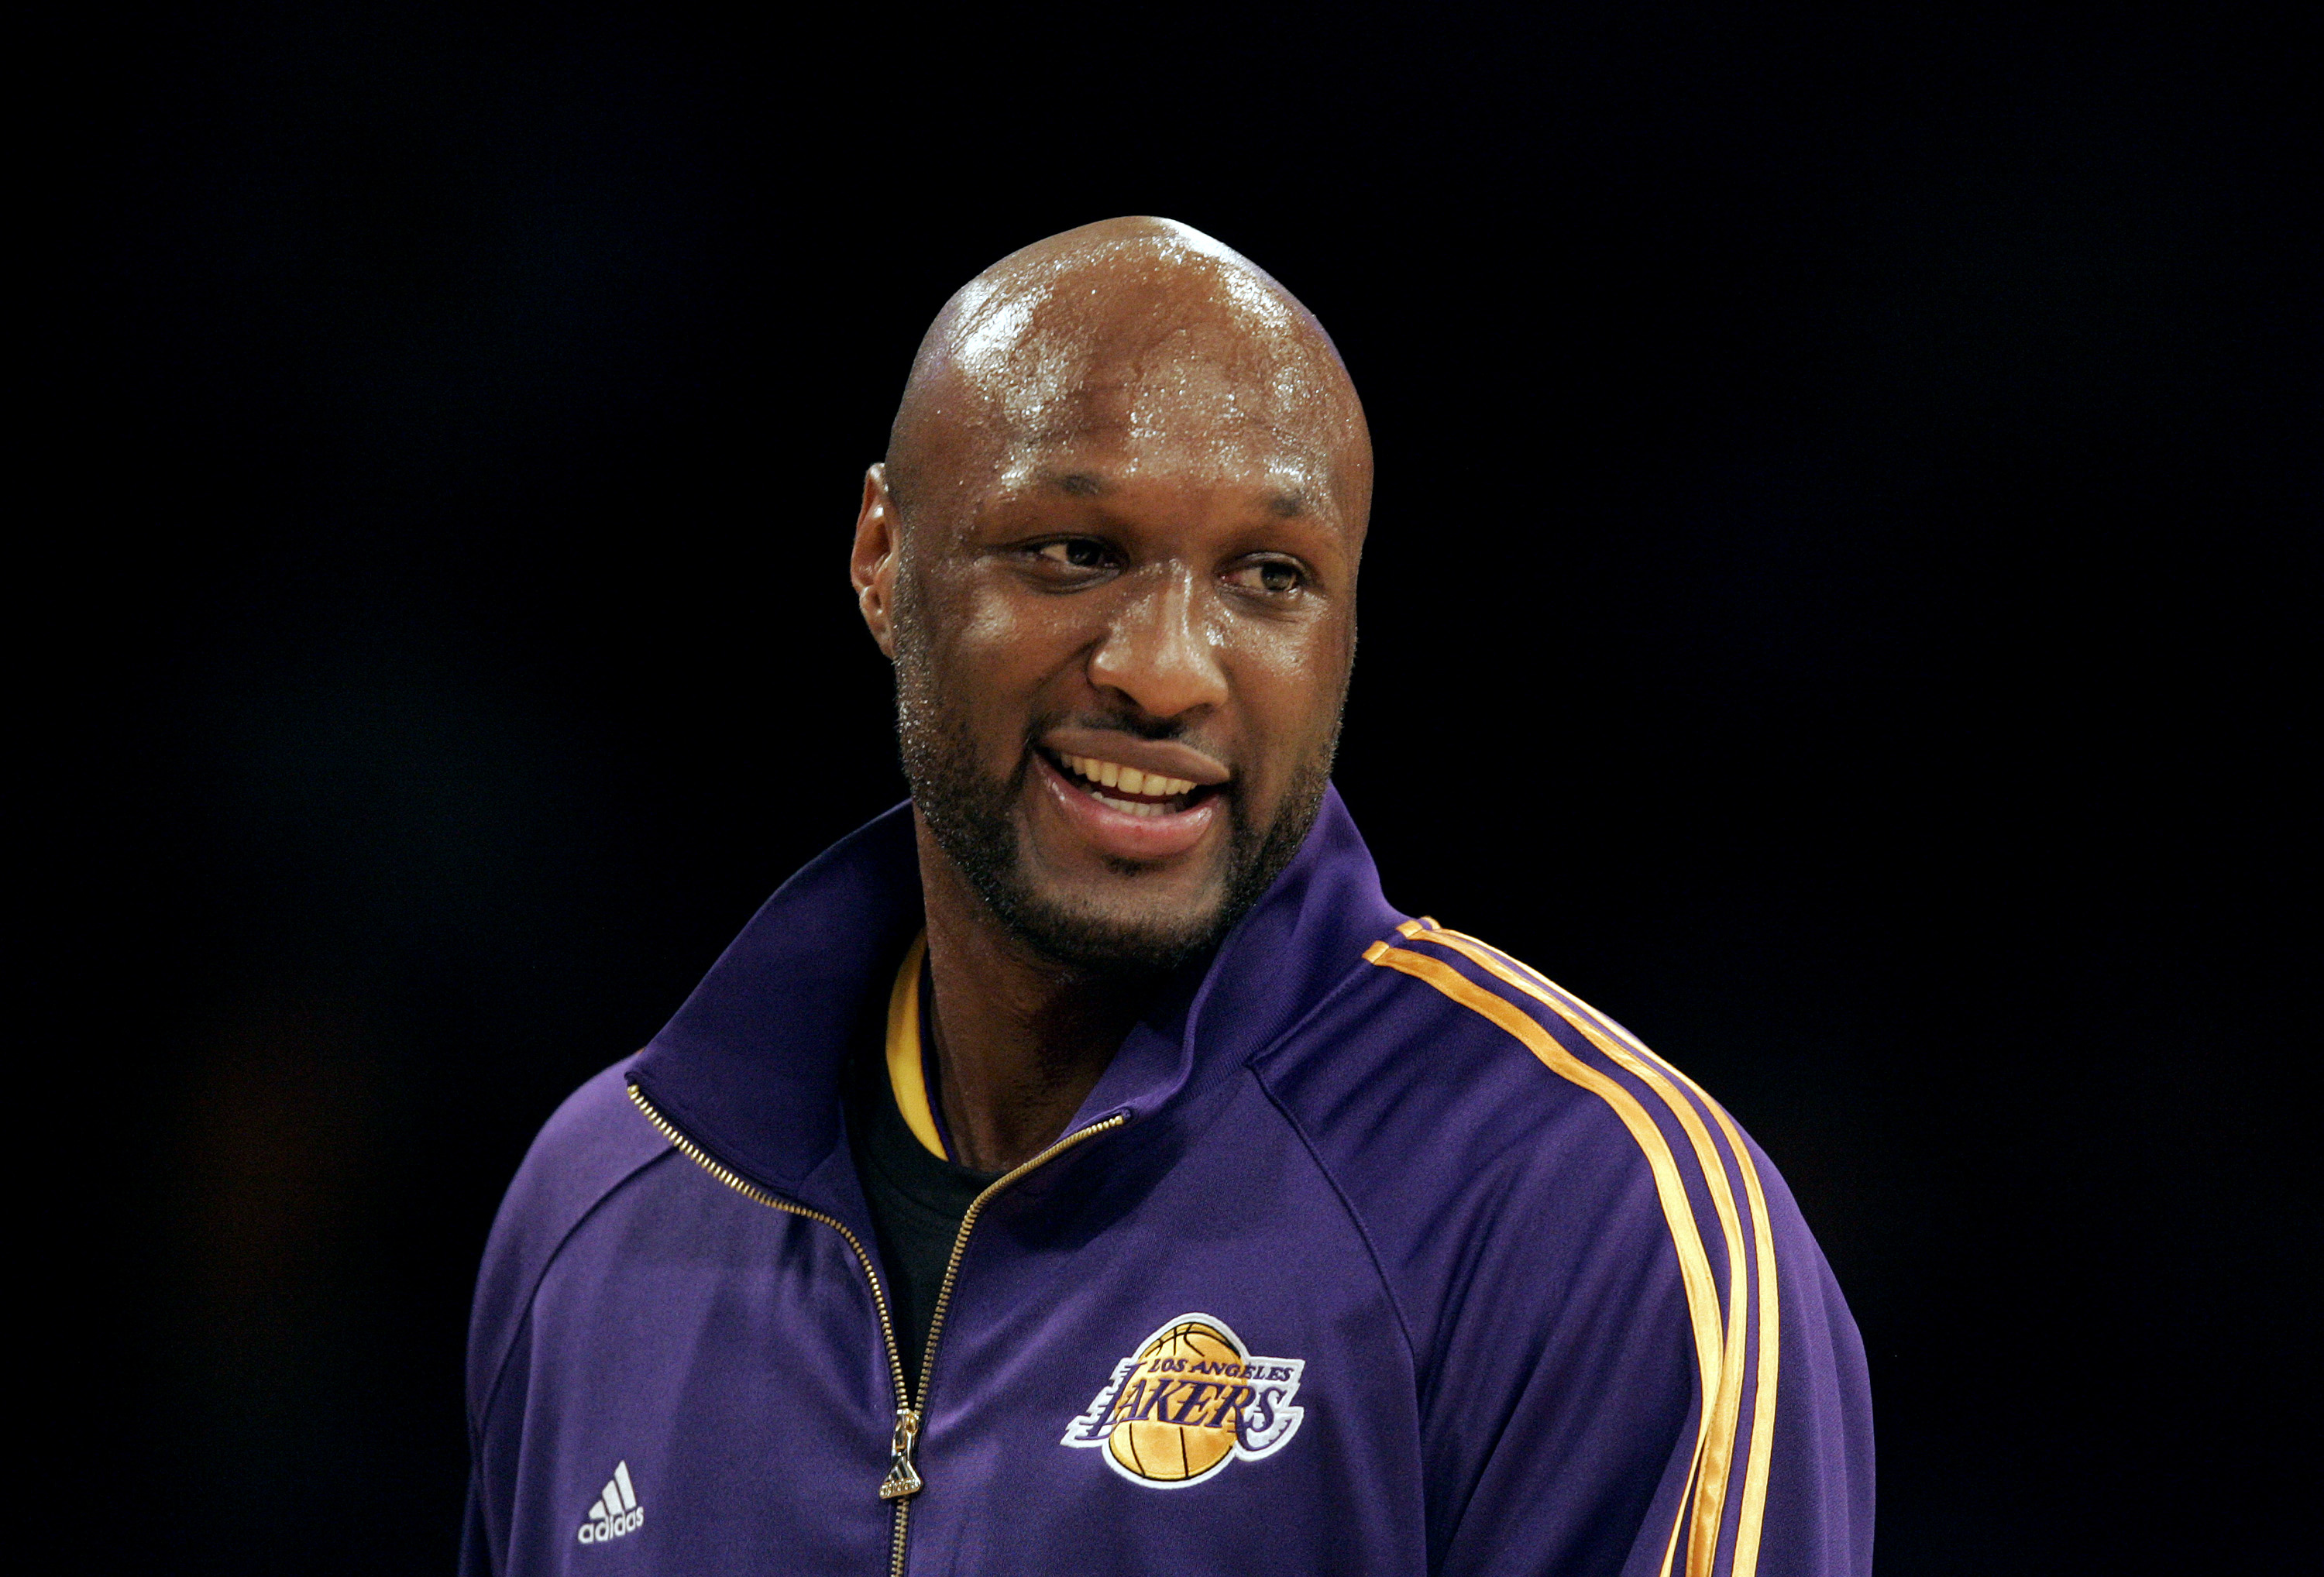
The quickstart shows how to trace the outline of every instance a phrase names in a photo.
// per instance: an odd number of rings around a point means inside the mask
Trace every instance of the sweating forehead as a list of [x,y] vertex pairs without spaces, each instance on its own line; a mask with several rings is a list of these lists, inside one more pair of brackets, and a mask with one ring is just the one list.
[[1106,456],[1120,467],[1192,465],[1323,491],[1357,530],[1369,502],[1370,455],[1360,402],[1321,325],[1274,281],[1225,247],[1184,227],[1151,221],[1114,222],[1058,237],[1006,259],[955,295],[924,339],[890,445],[890,472],[900,489],[927,495],[979,492],[993,484]]

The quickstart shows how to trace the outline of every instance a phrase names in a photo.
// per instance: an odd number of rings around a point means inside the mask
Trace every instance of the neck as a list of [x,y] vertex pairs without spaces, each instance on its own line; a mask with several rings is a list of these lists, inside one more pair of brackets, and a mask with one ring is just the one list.
[[968,884],[916,815],[934,999],[932,1010],[943,1114],[958,1163],[990,1173],[1019,1166],[1059,1137],[1109,1064],[1142,1006],[1142,993],[1117,980],[1059,965],[1032,951],[1006,927]]

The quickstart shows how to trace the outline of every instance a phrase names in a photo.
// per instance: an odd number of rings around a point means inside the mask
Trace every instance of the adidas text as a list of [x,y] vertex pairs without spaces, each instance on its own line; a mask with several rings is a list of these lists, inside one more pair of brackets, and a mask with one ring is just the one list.
[[585,1545],[606,1542],[635,1531],[642,1524],[643,1511],[639,1503],[624,1461],[617,1464],[613,1476],[605,1484],[597,1501],[590,1507],[587,1517],[577,1530],[577,1541]]

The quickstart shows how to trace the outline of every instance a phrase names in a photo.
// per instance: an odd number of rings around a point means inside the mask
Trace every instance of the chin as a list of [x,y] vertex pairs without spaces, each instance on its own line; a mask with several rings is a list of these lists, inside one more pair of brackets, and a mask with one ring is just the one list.
[[1074,902],[1070,895],[1020,890],[983,895],[1015,936],[1037,952],[1060,964],[1096,973],[1152,975],[1170,973],[1212,950],[1235,918],[1219,896],[1184,905],[1095,905]]

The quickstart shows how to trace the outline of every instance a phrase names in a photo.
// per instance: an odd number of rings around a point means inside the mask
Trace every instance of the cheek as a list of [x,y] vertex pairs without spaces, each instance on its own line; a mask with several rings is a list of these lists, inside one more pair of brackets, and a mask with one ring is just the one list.
[[1026,718],[1044,705],[1046,692],[1073,669],[1074,658],[1094,638],[1065,599],[1016,596],[971,586],[963,588],[942,607],[936,621],[943,633],[931,648],[938,686],[954,706],[983,717],[1010,713],[1003,720],[1012,741]]
[[1040,637],[1043,623],[1021,605],[999,596],[964,597],[953,644],[963,660],[1007,663]]
[[1230,659],[1238,702],[1257,742],[1263,742],[1267,779],[1280,786],[1330,738],[1337,721],[1350,653],[1344,631],[1336,624],[1300,632],[1296,639],[1242,642]]

